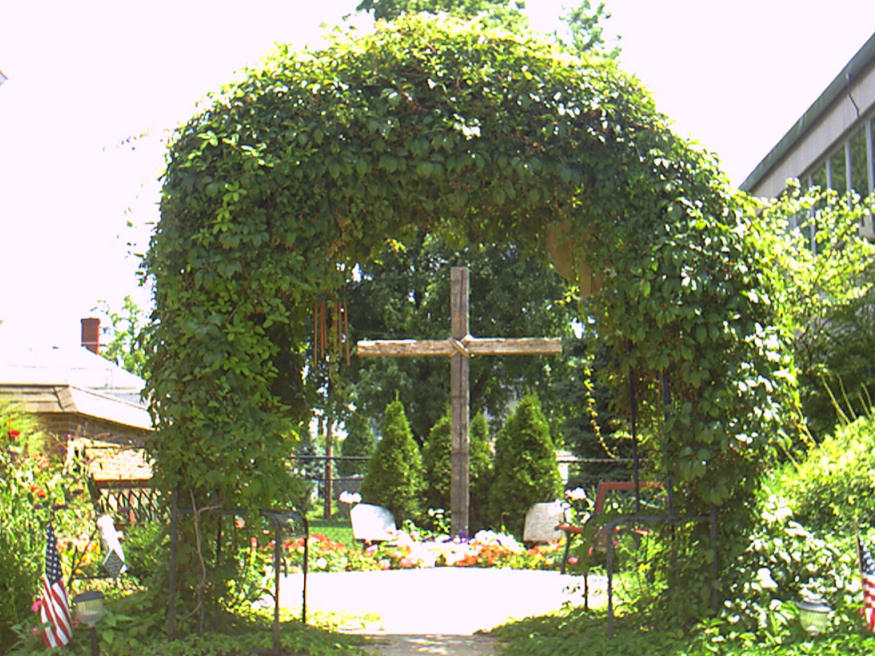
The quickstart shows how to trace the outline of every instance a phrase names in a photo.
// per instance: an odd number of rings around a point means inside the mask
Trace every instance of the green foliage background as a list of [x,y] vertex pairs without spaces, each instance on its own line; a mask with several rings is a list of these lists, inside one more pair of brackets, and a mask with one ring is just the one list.
[[384,506],[392,512],[397,524],[407,519],[419,521],[422,515],[422,497],[425,485],[422,461],[418,445],[413,439],[402,402],[395,400],[387,406],[380,429],[381,438],[369,463],[368,470],[362,482],[360,490],[364,502]]
[[842,417],[853,417],[869,410],[875,390],[875,368],[872,364],[872,354],[875,350],[875,244],[858,234],[862,220],[875,210],[875,195],[862,200],[852,195],[814,188],[803,190],[793,182],[779,199],[765,203],[761,219],[768,225],[772,243],[767,248],[776,255],[776,265],[773,269],[782,321],[786,323],[799,375],[802,406],[809,429],[817,439],[827,436]]
[[[370,458],[373,454],[376,446],[374,434],[365,418],[360,413],[354,413],[345,422],[347,434],[341,445],[341,455],[346,456],[361,456]],[[341,461],[336,465],[339,476],[347,476],[364,473],[368,467],[368,461]]]

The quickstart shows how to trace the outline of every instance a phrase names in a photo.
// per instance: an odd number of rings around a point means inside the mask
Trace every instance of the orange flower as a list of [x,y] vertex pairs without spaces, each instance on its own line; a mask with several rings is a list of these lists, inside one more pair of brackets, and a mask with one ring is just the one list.
[[29,488],[32,493],[39,498],[43,499],[47,497],[47,492],[42,488],[34,485],[30,485]]

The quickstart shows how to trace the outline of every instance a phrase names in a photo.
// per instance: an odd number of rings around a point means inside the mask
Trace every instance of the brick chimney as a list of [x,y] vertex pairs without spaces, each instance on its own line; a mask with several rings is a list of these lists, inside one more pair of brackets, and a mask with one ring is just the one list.
[[100,318],[83,318],[80,320],[81,324],[81,346],[99,355],[100,343]]

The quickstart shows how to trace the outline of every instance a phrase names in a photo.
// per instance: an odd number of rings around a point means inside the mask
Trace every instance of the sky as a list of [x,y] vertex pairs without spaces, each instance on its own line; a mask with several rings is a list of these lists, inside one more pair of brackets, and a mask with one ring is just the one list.
[[[148,290],[137,286],[137,254],[146,248],[150,229],[158,219],[159,180],[168,134],[196,111],[196,102],[263,58],[277,42],[318,49],[323,25],[336,25],[356,8],[357,0],[246,0],[153,0],[146,2],[35,0],[5,3],[0,10],[0,70],[8,78],[0,87],[0,321],[0,345],[71,346],[79,343],[79,318],[92,315],[100,300],[119,310],[126,294],[145,307],[150,303]],[[740,183],[875,31],[875,3],[870,0],[743,0],[606,0],[612,16],[605,27],[611,38],[620,34],[621,66],[641,79],[680,135],[693,138],[718,155],[734,184]],[[567,0],[527,0],[533,28],[551,33]],[[352,21],[362,30],[369,28],[368,18],[357,15]]]

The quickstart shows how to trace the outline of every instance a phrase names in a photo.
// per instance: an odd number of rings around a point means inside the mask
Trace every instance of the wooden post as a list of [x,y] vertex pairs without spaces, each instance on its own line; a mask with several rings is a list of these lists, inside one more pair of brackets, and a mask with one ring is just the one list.
[[[469,504],[469,354],[459,352],[451,357],[451,484],[450,490],[451,502],[451,529],[453,534],[457,535],[468,530]],[[468,269],[464,267],[452,267],[451,272],[451,337],[460,341],[469,335],[469,282]]]
[[326,454],[324,473],[324,496],[323,515],[324,519],[330,519],[332,515],[333,482],[332,471],[333,441],[333,429],[332,431],[333,420],[331,416],[327,414],[326,419],[326,428],[325,432],[326,446],[325,450]]

